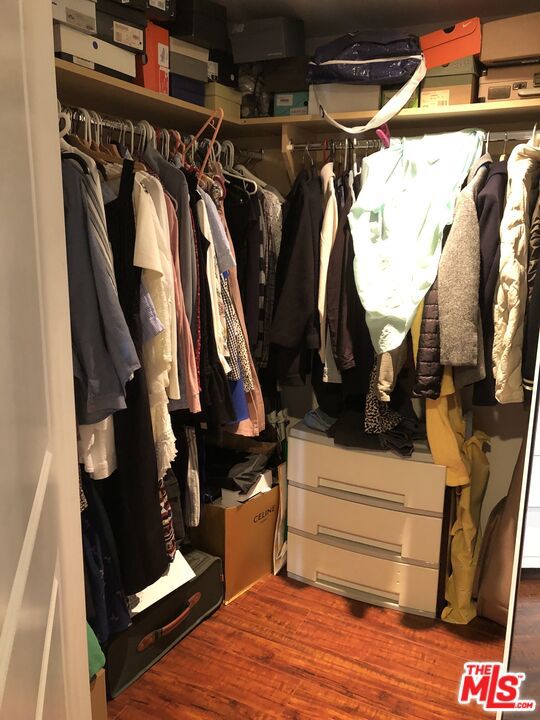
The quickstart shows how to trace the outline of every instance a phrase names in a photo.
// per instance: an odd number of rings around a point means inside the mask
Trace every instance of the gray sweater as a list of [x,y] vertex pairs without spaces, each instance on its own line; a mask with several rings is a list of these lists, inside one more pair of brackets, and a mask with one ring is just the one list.
[[473,166],[469,174],[468,183],[457,198],[452,226],[440,259],[438,278],[439,318],[440,326],[440,361],[443,365],[476,367],[479,359],[479,334],[480,320],[479,297],[480,263],[480,243],[479,226],[476,208],[476,197],[485,182],[488,171],[487,163],[491,160],[490,156],[484,155]]

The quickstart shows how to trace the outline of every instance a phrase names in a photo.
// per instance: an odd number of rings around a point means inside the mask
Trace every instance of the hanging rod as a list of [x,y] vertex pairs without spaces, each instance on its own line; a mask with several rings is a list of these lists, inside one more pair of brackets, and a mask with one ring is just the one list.
[[251,160],[264,160],[264,149],[254,150],[249,150],[241,148],[236,148],[235,146],[235,151],[239,154]]
[[529,141],[534,133],[529,130],[525,131],[489,132],[485,135],[489,142],[506,141]]
[[330,151],[333,149],[337,150],[356,149],[380,149],[382,145],[380,140],[366,140],[360,141],[353,139],[352,141],[344,140],[340,140],[327,143],[329,144],[317,143],[297,143],[299,144],[289,143],[287,146],[287,150],[291,151],[299,149],[307,149],[310,151],[321,151],[325,150]]

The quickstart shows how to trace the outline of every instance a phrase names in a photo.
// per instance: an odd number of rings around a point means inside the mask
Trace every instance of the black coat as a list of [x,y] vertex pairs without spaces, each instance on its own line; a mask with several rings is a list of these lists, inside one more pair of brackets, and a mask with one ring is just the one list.
[[271,331],[272,363],[282,384],[299,385],[304,384],[306,372],[310,370],[307,358],[311,351],[317,349],[320,344],[317,303],[318,291],[320,235],[323,213],[323,201],[320,177],[310,177],[306,171],[302,171],[296,180],[283,209],[283,222],[282,241],[276,274],[275,308]]
[[438,299],[438,282],[437,277],[425,296],[416,366],[416,372],[413,396],[434,399],[439,398],[443,372],[443,367],[440,362],[440,333]]

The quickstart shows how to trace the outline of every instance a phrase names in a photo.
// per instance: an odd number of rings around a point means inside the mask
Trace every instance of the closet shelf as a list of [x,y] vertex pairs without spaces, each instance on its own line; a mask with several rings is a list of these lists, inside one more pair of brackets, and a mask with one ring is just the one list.
[[[58,97],[65,104],[85,107],[107,114],[134,119],[145,119],[156,124],[189,132],[197,130],[212,112],[206,108],[161,94],[60,59],[56,59],[56,70]],[[511,125],[540,122],[540,99],[520,100],[448,106],[437,108],[404,109],[391,122],[391,127],[398,131],[410,131],[429,132],[475,126],[502,130],[511,129]],[[336,133],[326,121],[318,116],[305,116],[240,119],[225,118],[222,127],[222,137],[281,135],[283,128],[297,128],[313,133]],[[373,116],[374,112],[367,111],[358,113],[349,112],[332,115],[335,119],[347,125],[363,124]]]

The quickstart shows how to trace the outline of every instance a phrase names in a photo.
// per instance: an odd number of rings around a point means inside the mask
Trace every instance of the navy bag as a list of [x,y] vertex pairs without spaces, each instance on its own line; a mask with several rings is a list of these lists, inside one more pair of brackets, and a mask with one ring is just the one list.
[[404,36],[388,33],[373,33],[361,31],[345,35],[318,48],[309,64],[308,81],[311,85],[334,83],[373,85],[403,85],[400,89],[366,125],[348,128],[329,117],[324,108],[320,105],[321,114],[334,126],[351,134],[359,134],[376,128],[387,122],[404,107],[425,75],[426,68],[418,37],[413,35]]
[[356,32],[341,37],[317,48],[308,70],[308,80],[310,84],[337,83],[390,85],[402,85],[411,78],[420,64],[422,57],[418,36],[409,35],[404,37],[387,34],[373,34],[362,32]]

